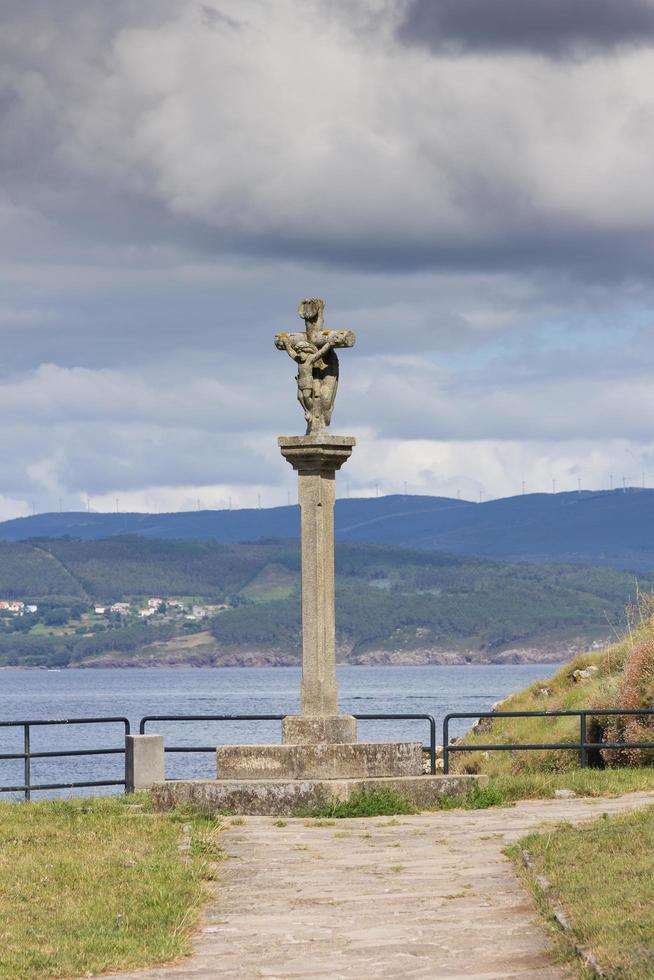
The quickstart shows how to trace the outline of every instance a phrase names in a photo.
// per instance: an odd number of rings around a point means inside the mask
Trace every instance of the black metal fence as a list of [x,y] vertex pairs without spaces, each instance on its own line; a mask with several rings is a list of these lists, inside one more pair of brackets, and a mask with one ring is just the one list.
[[[642,709],[605,709],[583,710],[486,712],[472,713],[450,713],[445,716],[443,723],[443,774],[449,774],[449,757],[452,752],[556,750],[573,750],[579,753],[580,766],[585,769],[588,765],[588,751],[604,749],[654,749],[654,742],[587,742],[588,718],[604,716],[654,715],[654,708]],[[567,716],[579,716],[579,740],[572,743],[531,743],[449,744],[449,722],[454,719],[489,719],[541,717],[564,717]]]
[[[142,718],[139,727],[140,734],[145,734],[146,724],[150,722],[191,722],[195,721],[240,722],[282,721],[286,714],[213,714],[211,715],[149,715]],[[429,728],[429,745],[423,745],[423,751],[429,754],[431,775],[436,773],[436,723],[434,717],[428,714],[387,714],[354,714],[353,717],[358,720],[419,721],[427,721]],[[165,746],[165,753],[188,753],[215,752],[216,748],[215,744],[211,746]]]
[[100,717],[92,718],[4,721],[0,722],[1,728],[17,728],[23,730],[23,751],[18,753],[0,753],[0,760],[24,760],[24,783],[18,785],[0,786],[0,793],[23,793],[25,800],[30,800],[32,791],[125,785],[125,778],[119,779],[66,782],[60,783],[54,782],[33,784],[31,780],[31,760],[36,759],[50,759],[79,756],[125,755],[124,739],[122,748],[71,749],[35,752],[31,750],[31,729],[36,726],[82,725],[112,723],[123,724],[125,737],[130,733],[130,723],[126,717]]
[[[580,767],[585,768],[589,763],[589,751],[607,749],[654,749],[654,741],[622,742],[604,742],[588,741],[588,719],[606,716],[654,716],[654,708],[637,709],[611,709],[543,711],[475,712],[448,713],[443,719],[443,774],[449,774],[451,752],[468,752],[568,750],[578,752]],[[27,801],[34,791],[120,786],[126,786],[125,778],[58,782],[32,783],[31,761],[37,759],[55,759],[80,756],[125,755],[125,747],[115,748],[86,748],[31,751],[31,730],[37,726],[119,724],[123,726],[125,736],[130,735],[130,722],[125,716],[110,717],[1,721],[0,728],[22,729],[23,752],[0,753],[0,761],[24,761],[24,779],[23,784],[0,786],[0,793],[22,793]],[[541,717],[579,717],[579,737],[575,742],[450,744],[450,722],[454,720],[468,720]],[[280,714],[204,714],[200,715],[147,715],[140,720],[139,732],[144,735],[147,724],[153,722],[281,722],[286,715]],[[353,715],[359,721],[426,721],[429,729],[429,743],[422,748],[429,756],[431,774],[436,774],[436,722],[430,714],[414,714],[375,713]],[[214,753],[217,745],[213,744],[208,746],[174,745],[164,747],[166,753]]]

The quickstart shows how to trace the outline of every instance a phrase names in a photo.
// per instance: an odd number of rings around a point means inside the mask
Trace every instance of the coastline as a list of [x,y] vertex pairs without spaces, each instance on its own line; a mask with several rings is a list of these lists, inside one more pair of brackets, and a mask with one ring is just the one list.
[[[394,666],[403,667],[523,664],[562,664],[581,653],[597,652],[610,643],[610,637],[583,633],[545,637],[492,650],[475,647],[452,649],[425,646],[412,648],[376,649],[358,653],[344,643],[337,647],[337,665],[342,666]],[[246,668],[301,667],[300,653],[277,648],[257,649],[244,647],[227,649],[197,636],[177,638],[148,645],[128,654],[112,651],[67,663],[45,662],[40,663],[3,665],[0,670],[14,668],[43,670],[144,669],[241,667]]]
[[[431,647],[380,649],[357,653],[344,644],[337,647],[337,666],[400,666],[405,667],[522,664],[559,664],[570,660],[580,653],[600,650],[610,642],[609,636],[598,637],[585,634],[543,638],[539,641],[492,650],[473,648],[455,650]],[[120,669],[134,667],[301,667],[301,654],[278,649],[262,650],[239,648],[228,651],[212,645],[182,648],[174,641],[145,649],[138,660],[132,657],[104,655],[69,666],[78,669],[92,669],[98,667],[113,667]]]
[[[119,670],[144,669],[245,668],[301,668],[300,658],[282,654],[251,653],[218,658],[213,657],[144,659],[130,658],[100,658],[58,666],[43,664],[17,664],[0,666],[0,670],[34,670],[57,671],[106,669]],[[381,651],[337,661],[337,666],[363,667],[490,666],[504,666],[524,664],[537,664],[558,665],[573,659],[576,653],[586,651],[585,647],[576,651],[510,650],[492,657],[481,655],[454,653],[412,654]]]

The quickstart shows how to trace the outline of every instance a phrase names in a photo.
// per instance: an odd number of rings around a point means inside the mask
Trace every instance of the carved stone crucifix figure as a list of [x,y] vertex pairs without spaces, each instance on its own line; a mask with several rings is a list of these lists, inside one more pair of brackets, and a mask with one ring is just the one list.
[[320,432],[330,425],[338,382],[339,366],[335,348],[354,347],[356,335],[350,330],[324,330],[324,300],[314,298],[302,301],[297,311],[305,324],[305,332],[277,334],[275,338],[276,347],[287,352],[298,365],[297,382],[297,396],[303,410],[307,426],[307,434]]

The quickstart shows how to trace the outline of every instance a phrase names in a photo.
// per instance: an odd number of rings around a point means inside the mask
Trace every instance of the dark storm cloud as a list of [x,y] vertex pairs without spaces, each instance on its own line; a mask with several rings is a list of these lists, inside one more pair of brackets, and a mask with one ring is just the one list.
[[[572,228],[563,220],[560,225],[535,210],[531,226],[512,228],[510,236],[499,214],[496,235],[478,239],[473,235],[458,240],[436,232],[430,237],[387,239],[361,238],[344,242],[332,242],[318,237],[266,238],[262,236],[250,240],[230,241],[230,248],[239,248],[243,253],[270,259],[280,253],[298,260],[309,255],[314,260],[336,269],[352,269],[398,276],[417,271],[492,273],[555,272],[584,281],[617,282],[633,278],[641,281],[654,279],[654,240],[650,230],[629,229],[607,230]],[[208,248],[214,242],[216,252],[222,251],[221,239],[200,229],[190,238],[196,247],[201,243]]]
[[20,0],[20,3],[2,3],[1,21],[6,28],[13,23],[31,23],[35,38],[45,25],[60,26],[74,33],[80,30],[87,36],[93,35],[100,41],[106,39],[107,33],[115,32],[127,23],[136,26],[158,23],[175,8],[175,0],[114,0],[108,2],[93,0],[56,0],[56,5],[50,0]]
[[522,51],[558,57],[612,50],[622,45],[643,45],[654,41],[654,7],[649,0],[412,0],[397,34],[404,42],[425,45],[436,51],[468,52]]
[[[496,59],[494,84],[486,84],[483,65],[432,65],[427,75],[414,50],[402,44],[380,45],[385,61],[370,65],[343,4],[341,32],[332,38],[314,4],[274,13],[256,4],[176,4],[170,0],[60,0],[55,13],[49,0],[25,0],[2,14],[0,90],[0,163],[8,196],[60,233],[56,255],[66,257],[61,232],[102,263],[102,250],[170,248],[205,259],[231,257],[262,262],[283,260],[343,271],[395,273],[435,270],[498,272],[554,269],[586,279],[651,278],[654,265],[646,199],[633,204],[639,181],[650,183],[647,109],[632,92],[631,78],[606,96],[597,77],[527,79],[518,87],[503,59]],[[582,42],[608,45],[654,34],[654,0],[417,0],[407,9],[402,38],[476,49],[512,45],[554,52]],[[298,50],[285,27],[291,24],[314,37],[325,72],[342,62],[350,67],[312,94],[310,85],[298,88],[289,60]],[[626,206],[609,201],[623,180],[617,166],[629,152],[630,181],[621,188]],[[25,245],[32,261],[53,247],[45,232],[42,247],[34,234]],[[619,133],[603,109],[619,103],[625,116]],[[6,235],[8,259],[19,252],[16,234]],[[598,162],[605,168],[590,192],[586,174],[598,171]],[[342,106],[353,106],[350,125],[342,124]],[[406,81],[403,91],[388,82],[395,72]],[[307,143],[295,140],[309,118]],[[580,195],[560,193],[566,184],[579,187]],[[550,91],[559,83],[562,87],[561,101]]]

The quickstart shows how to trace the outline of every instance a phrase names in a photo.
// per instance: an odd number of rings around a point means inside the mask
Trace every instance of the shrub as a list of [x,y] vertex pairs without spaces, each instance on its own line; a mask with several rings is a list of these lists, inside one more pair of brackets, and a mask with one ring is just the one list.
[[[645,632],[637,640],[627,658],[617,691],[614,708],[636,709],[654,706],[654,635],[650,632]],[[627,715],[625,716],[609,716],[603,725],[603,740],[609,742],[630,741],[654,742],[654,715]],[[654,749],[627,749],[601,749],[601,756],[609,766],[627,765],[631,766],[654,765]]]

